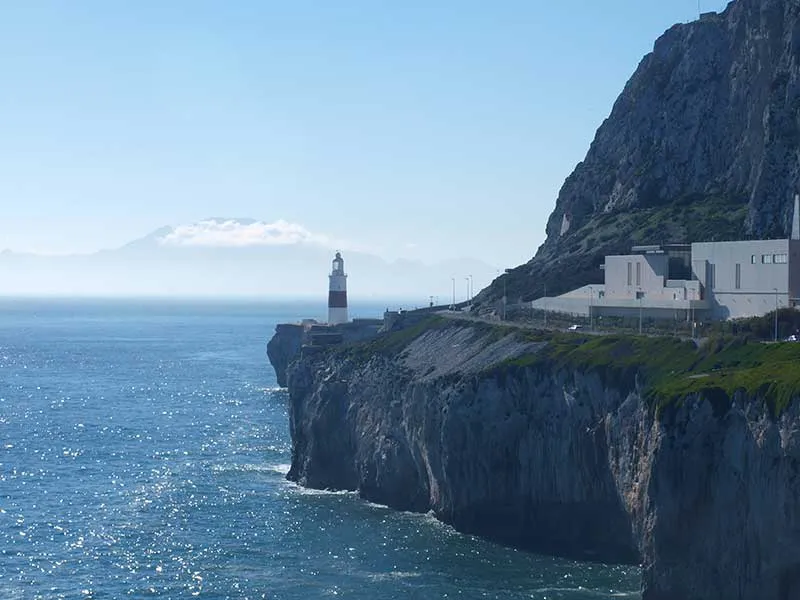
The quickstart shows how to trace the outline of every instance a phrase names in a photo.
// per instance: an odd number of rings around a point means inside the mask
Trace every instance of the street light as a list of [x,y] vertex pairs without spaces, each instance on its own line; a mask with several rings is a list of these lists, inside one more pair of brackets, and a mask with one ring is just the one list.
[[471,305],[470,286],[470,281],[469,277],[465,277],[466,285],[466,299],[468,304]]
[[643,295],[640,289],[639,291],[638,289],[637,294],[639,301],[639,334],[643,333],[642,332],[642,322],[643,312],[642,305]]
[[503,283],[504,287],[503,302],[503,320],[506,320],[507,314],[507,276],[511,269],[504,269]]
[[590,331],[593,331],[593,287],[589,285],[589,315],[590,327]]
[[547,305],[547,294],[546,283],[542,285],[544,285],[544,300],[545,298],[544,305],[544,327],[547,328],[547,310],[548,306]]
[[775,295],[775,304],[774,327],[774,341],[778,342],[777,341],[778,337],[778,292],[777,288],[773,288]]
[[456,300],[455,281],[455,277],[451,277],[452,281],[452,299],[451,310],[455,309]]

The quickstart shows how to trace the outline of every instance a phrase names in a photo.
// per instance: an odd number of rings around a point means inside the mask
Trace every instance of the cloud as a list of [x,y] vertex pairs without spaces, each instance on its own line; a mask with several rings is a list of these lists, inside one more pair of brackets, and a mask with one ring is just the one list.
[[301,225],[281,220],[270,223],[259,221],[242,222],[234,219],[210,219],[191,224],[178,226],[158,240],[162,245],[183,246],[236,247],[312,244],[328,247],[346,247],[347,244],[336,243],[327,236],[315,234]]

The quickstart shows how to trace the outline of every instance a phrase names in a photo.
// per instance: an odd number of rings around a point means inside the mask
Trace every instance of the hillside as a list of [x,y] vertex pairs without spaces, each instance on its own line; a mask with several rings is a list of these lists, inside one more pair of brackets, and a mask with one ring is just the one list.
[[[793,195],[797,187],[800,144],[800,4],[791,0],[735,0],[723,13],[706,15],[697,21],[673,26],[656,41],[652,52],[644,57],[613,106],[611,113],[598,129],[586,157],[565,180],[546,228],[546,239],[531,261],[514,269],[505,282],[510,302],[542,296],[545,284],[550,295],[603,279],[599,266],[606,254],[625,252],[635,243],[682,242],[784,237],[789,227]],[[499,278],[478,298],[485,303],[502,297],[504,284]]]

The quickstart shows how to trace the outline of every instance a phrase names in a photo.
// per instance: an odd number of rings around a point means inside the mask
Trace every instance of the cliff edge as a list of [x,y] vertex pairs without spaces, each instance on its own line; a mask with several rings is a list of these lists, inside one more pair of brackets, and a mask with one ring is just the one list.
[[275,333],[266,346],[268,359],[274,369],[279,387],[287,387],[287,371],[289,364],[299,356],[306,336],[304,324],[277,324]]
[[309,487],[356,490],[364,498],[400,509],[430,512],[459,529],[535,551],[609,562],[642,563],[644,600],[787,600],[800,598],[800,406],[794,400],[800,379],[789,367],[800,358],[800,344],[762,344],[720,337],[699,348],[680,339],[543,333],[431,317],[424,323],[362,343],[345,345],[301,358],[289,366],[290,418],[293,452],[289,478]]

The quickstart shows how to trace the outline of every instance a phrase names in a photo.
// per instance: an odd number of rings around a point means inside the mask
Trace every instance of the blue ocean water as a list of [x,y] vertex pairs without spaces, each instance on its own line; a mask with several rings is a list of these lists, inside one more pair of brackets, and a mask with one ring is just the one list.
[[[291,456],[285,392],[277,389],[274,374],[266,361],[265,346],[276,323],[320,314],[319,306],[236,303],[94,300],[0,300],[0,599],[112,598],[305,599],[340,597],[359,599],[422,598],[584,599],[638,597],[639,569],[582,563],[524,553],[458,533],[428,516],[396,512],[364,502],[351,493],[323,493],[302,489],[284,480]],[[360,306],[360,316],[379,315],[384,306]]]

